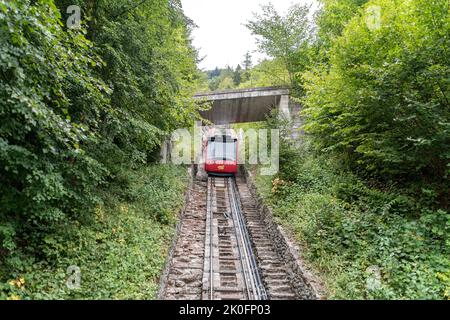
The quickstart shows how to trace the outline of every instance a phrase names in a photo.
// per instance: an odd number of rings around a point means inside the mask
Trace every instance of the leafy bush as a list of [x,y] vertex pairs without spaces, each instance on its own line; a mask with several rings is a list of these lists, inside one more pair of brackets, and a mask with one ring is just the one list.
[[[39,247],[40,257],[36,256],[33,251],[9,257],[0,270],[0,299],[154,299],[158,288],[158,282],[174,232],[174,224],[178,212],[184,201],[183,194],[187,184],[186,168],[173,166],[151,166],[135,171],[127,171],[131,181],[129,187],[124,189],[122,185],[114,185],[107,190],[102,191],[103,204],[98,204],[92,222],[83,224],[67,221],[54,233],[47,235]],[[81,270],[81,287],[77,289],[69,289],[66,284],[68,279],[67,268],[72,265],[79,266]]]

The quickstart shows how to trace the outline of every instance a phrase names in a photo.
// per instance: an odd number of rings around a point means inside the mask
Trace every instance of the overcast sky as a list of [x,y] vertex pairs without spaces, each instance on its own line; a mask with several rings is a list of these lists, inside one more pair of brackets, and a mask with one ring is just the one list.
[[[247,51],[251,51],[254,65],[257,61],[264,57],[255,51],[257,47],[254,38],[244,24],[253,17],[253,12],[260,12],[260,5],[269,3],[269,0],[181,0],[186,15],[193,20],[198,27],[194,30],[193,34],[194,46],[200,50],[200,57],[206,56],[204,60],[200,63],[200,68],[207,70],[228,65],[234,67],[238,64],[242,64],[243,58]],[[314,3],[314,8],[317,7],[317,1],[313,0],[273,0],[275,8],[280,12],[284,12],[294,3]]]

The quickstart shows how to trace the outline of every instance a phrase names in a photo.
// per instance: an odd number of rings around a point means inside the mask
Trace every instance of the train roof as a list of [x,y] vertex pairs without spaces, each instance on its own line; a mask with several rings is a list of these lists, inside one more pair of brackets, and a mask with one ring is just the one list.
[[235,131],[233,129],[225,128],[217,128],[213,127],[215,128],[211,128],[207,131],[206,136],[207,138],[214,137],[221,137],[225,136],[230,138],[233,139],[237,139],[237,135]]

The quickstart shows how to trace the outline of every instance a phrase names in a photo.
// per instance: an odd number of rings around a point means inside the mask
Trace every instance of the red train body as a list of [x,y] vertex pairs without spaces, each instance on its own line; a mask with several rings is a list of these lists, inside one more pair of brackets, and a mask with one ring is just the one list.
[[209,175],[228,176],[236,175],[238,166],[237,164],[238,156],[238,140],[236,135],[232,129],[220,129],[214,128],[209,131],[204,141],[204,154],[205,170]]

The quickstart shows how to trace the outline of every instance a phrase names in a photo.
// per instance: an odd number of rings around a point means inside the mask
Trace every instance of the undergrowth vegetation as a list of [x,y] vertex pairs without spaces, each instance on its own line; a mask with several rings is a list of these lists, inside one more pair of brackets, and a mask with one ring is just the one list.
[[[188,178],[185,167],[166,165],[154,165],[134,171],[125,171],[128,181],[127,185],[115,184],[106,190],[99,191],[101,201],[96,207],[92,216],[82,223],[74,221],[67,221],[60,224],[56,232],[46,236],[42,242],[32,244],[25,250],[4,260],[0,266],[0,274],[4,282],[0,284],[0,299],[150,299],[155,298],[159,284],[159,279],[174,233],[177,215],[184,202],[183,195],[187,185]],[[79,288],[71,285],[72,275],[68,269],[72,266],[80,267],[80,275]]]

